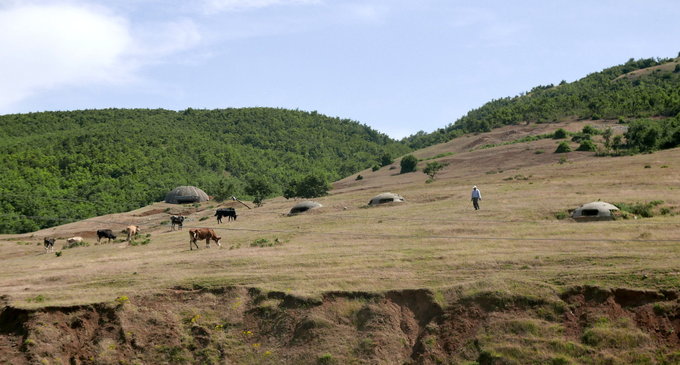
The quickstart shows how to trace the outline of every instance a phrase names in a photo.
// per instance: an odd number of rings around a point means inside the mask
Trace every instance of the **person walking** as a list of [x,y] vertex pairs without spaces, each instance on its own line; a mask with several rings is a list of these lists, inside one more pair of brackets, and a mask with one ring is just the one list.
[[473,189],[471,194],[471,198],[475,210],[479,210],[480,209],[479,202],[482,198],[481,197],[481,193],[479,189],[475,186],[473,186]]

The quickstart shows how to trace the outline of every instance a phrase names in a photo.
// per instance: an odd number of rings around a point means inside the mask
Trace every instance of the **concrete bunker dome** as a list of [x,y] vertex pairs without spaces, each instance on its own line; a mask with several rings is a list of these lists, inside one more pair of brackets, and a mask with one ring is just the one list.
[[292,207],[288,215],[292,215],[301,213],[306,212],[309,210],[319,208],[323,206],[323,205],[317,202],[313,201],[304,201],[297,204]]
[[179,186],[174,189],[166,194],[164,202],[174,204],[184,204],[200,202],[204,202],[209,200],[209,196],[202,190],[194,186]]
[[614,212],[620,210],[615,206],[606,202],[597,201],[585,204],[574,210],[571,215],[573,219],[580,222],[615,220]]
[[371,205],[376,205],[388,203],[401,202],[405,202],[405,199],[401,196],[397,194],[388,192],[384,193],[382,193],[374,197],[370,200],[368,204]]

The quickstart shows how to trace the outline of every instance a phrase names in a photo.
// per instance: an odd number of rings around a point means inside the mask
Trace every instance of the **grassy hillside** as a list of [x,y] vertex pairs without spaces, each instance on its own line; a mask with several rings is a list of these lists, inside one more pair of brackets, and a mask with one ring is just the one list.
[[91,110],[67,112],[50,112],[0,116],[0,165],[4,168],[0,178],[0,233],[25,232],[98,215],[131,210],[163,199],[167,192],[179,185],[196,185],[212,196],[244,196],[244,186],[248,179],[261,179],[272,188],[272,195],[280,194],[288,182],[312,174],[332,181],[373,165],[386,153],[395,157],[407,152],[408,148],[360,123],[307,112],[265,108],[169,111],[165,110]]
[[650,59],[630,60],[624,64],[593,73],[572,83],[562,82],[557,85],[536,86],[529,92],[513,97],[507,97],[491,101],[479,108],[471,111],[450,125],[431,133],[420,132],[404,139],[409,146],[416,149],[446,141],[466,133],[475,132],[483,132],[506,125],[515,125],[526,122],[546,123],[575,118],[582,119],[635,119],[654,116],[671,117],[680,114],[680,68],[679,59]]
[[[0,359],[14,364],[68,361],[73,358],[84,363],[198,363],[373,364],[377,363],[452,364],[673,364],[678,360],[680,319],[680,241],[679,207],[680,149],[619,157],[595,157],[595,152],[553,153],[559,141],[551,139],[528,140],[528,136],[550,134],[560,127],[572,133],[591,125],[601,130],[611,127],[618,135],[626,130],[616,122],[586,121],[500,127],[490,132],[465,136],[412,153],[421,160],[416,173],[398,174],[398,162],[375,171],[369,169],[336,182],[330,195],[317,200],[325,207],[298,216],[285,216],[294,202],[278,197],[251,211],[233,204],[240,213],[237,222],[217,224],[212,214],[218,205],[211,201],[195,207],[157,203],[134,211],[93,218],[28,234],[0,236],[0,282],[7,307],[0,317]],[[570,209],[595,200],[631,204],[659,201],[652,217],[604,222],[578,223],[564,217]],[[129,224],[140,224],[144,235],[131,247],[122,242],[94,245],[96,228],[120,229]],[[222,246],[189,251],[188,227],[211,227],[222,237]],[[387,190],[405,196],[406,203],[368,208],[368,199]],[[431,184],[421,169],[432,160],[448,164]],[[172,231],[167,224],[169,214],[180,212],[189,216],[183,231]],[[43,253],[42,237],[55,236],[60,256]],[[476,184],[484,194],[479,212],[472,209],[469,193]],[[89,245],[64,249],[65,238],[81,234]]]

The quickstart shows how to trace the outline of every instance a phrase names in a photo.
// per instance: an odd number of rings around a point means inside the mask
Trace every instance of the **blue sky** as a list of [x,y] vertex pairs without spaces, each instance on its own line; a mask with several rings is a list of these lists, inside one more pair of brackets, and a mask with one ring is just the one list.
[[443,127],[494,98],[517,95],[535,86],[574,80],[633,58],[676,57],[680,51],[680,3],[676,0],[465,1],[451,0],[109,0],[0,0],[0,114],[42,111],[109,108],[161,108],[179,110],[188,108],[275,107],[306,110],[358,121],[396,138]]

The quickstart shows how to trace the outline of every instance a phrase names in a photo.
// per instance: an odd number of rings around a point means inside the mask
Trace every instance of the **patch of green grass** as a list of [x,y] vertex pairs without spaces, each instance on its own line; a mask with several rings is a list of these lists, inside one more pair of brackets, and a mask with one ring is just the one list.
[[317,358],[317,364],[321,365],[334,364],[336,363],[334,358],[333,358],[332,354],[328,353],[324,353]]
[[[662,200],[655,200],[650,202],[644,203],[639,202],[633,203],[626,203],[622,202],[614,204],[616,206],[622,211],[642,217],[647,218],[653,217],[656,213],[654,208],[664,203]],[[670,213],[669,209],[666,214]]]
[[440,158],[453,155],[455,153],[451,152],[445,152],[447,153],[442,153],[435,156],[430,157],[426,158],[419,159],[419,161],[426,161]]
[[582,342],[587,345],[600,349],[630,349],[644,346],[651,342],[649,335],[639,330],[628,318],[623,318],[613,321],[605,317],[602,317],[595,321],[591,327],[585,330],[581,338]]
[[257,239],[250,243],[250,247],[272,247],[281,245],[284,243],[277,237],[272,240],[271,241],[265,238],[261,238]]
[[44,295],[40,294],[32,298],[27,298],[26,301],[30,303],[40,303],[45,302],[47,298]]

